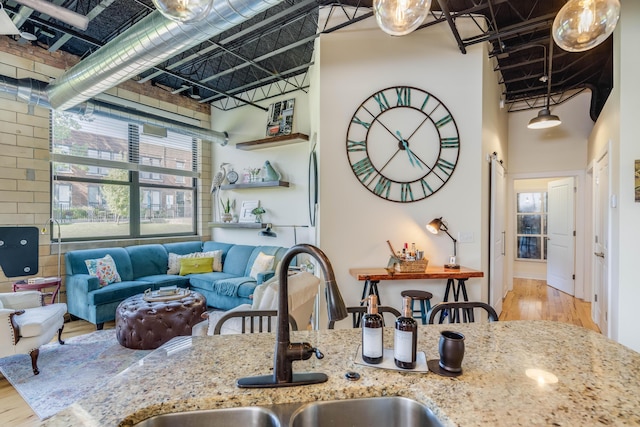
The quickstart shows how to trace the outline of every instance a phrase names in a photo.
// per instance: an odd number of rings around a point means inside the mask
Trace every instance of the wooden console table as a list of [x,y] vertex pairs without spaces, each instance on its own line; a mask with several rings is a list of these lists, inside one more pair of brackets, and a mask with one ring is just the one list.
[[381,304],[378,289],[378,282],[385,280],[420,280],[447,279],[447,283],[443,301],[447,302],[451,293],[453,293],[453,301],[459,301],[461,292],[463,301],[468,301],[468,297],[465,283],[467,279],[475,277],[484,277],[484,272],[464,267],[460,267],[460,269],[449,269],[442,266],[428,266],[424,272],[410,272],[408,273],[390,272],[385,268],[352,268],[348,272],[359,281],[364,281],[363,291],[361,300],[364,300],[368,295],[373,294],[378,297],[379,304]]
[[[61,286],[61,278],[57,277],[50,277],[52,278],[47,278],[36,283],[30,284],[25,280],[21,280],[13,283],[12,288],[13,292],[17,292],[19,290],[36,290],[41,291],[45,288],[55,288],[51,294],[51,298],[50,302],[51,304],[55,303],[56,296],[57,296]],[[43,298],[45,295],[49,295],[49,293],[43,293]]]

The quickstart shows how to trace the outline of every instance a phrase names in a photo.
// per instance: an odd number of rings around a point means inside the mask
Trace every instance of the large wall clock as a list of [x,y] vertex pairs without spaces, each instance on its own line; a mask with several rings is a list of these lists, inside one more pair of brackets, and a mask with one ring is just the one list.
[[376,196],[395,202],[412,202],[424,199],[434,194],[445,185],[454,172],[458,159],[460,148],[458,129],[452,114],[440,100],[428,92],[417,88],[405,86],[397,86],[378,91],[365,100],[355,112],[348,127],[346,146],[349,163],[355,175],[361,184]]

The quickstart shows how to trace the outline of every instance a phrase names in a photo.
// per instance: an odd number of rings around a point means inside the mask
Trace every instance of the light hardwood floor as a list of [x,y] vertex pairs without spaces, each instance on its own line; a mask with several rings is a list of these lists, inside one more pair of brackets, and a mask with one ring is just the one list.
[[[508,293],[503,304],[503,310],[500,316],[500,320],[553,320],[577,325],[600,332],[597,326],[590,319],[591,307],[590,303],[579,300],[546,285],[545,281],[522,279],[514,279],[514,289]],[[6,379],[0,374],[0,424],[8,426],[32,427],[40,425],[39,419]],[[89,333],[95,331],[95,326],[85,321],[73,321],[65,324],[63,339],[78,335]],[[113,322],[105,323],[105,328],[111,328],[115,326]],[[30,363],[28,356],[25,356],[25,363]],[[47,369],[43,365],[40,369]]]

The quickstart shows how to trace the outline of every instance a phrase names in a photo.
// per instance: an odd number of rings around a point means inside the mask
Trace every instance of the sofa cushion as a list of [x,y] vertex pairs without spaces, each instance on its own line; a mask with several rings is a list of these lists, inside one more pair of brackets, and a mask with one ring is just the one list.
[[215,292],[221,295],[246,298],[253,294],[254,290],[257,285],[256,281],[249,277],[236,277],[223,273],[214,272],[212,273],[197,274],[188,276],[190,280],[190,287],[194,289],[201,289],[206,291]]
[[125,249],[129,254],[133,270],[133,275],[134,279],[141,277],[162,274],[166,274],[166,268],[168,261],[168,254],[163,245],[157,244],[149,244],[145,245],[139,245],[126,247]]
[[97,249],[90,249],[70,251],[65,254],[66,275],[85,274],[89,273],[84,260],[102,258],[108,254],[112,257],[122,281],[130,281],[134,279],[133,274],[133,269],[128,252],[123,248],[101,248]]
[[167,253],[175,253],[181,255],[202,251],[202,241],[191,241],[189,242],[181,242],[167,243],[163,244]]
[[[254,264],[255,260],[259,257],[260,253],[274,256],[274,260],[273,265],[271,271],[274,271],[275,266],[278,265],[285,253],[287,252],[288,248],[277,246],[255,246],[247,261],[246,260],[245,269],[242,273],[238,274],[240,276],[251,276],[251,270]],[[268,280],[272,275],[267,275]]]
[[258,274],[273,270],[275,256],[271,255],[267,255],[262,252],[261,251],[254,261],[252,266],[250,272],[249,276],[253,278],[253,279],[257,279]]
[[256,248],[255,246],[241,245],[235,245],[229,249],[223,261],[223,272],[238,277],[249,276],[252,265],[259,252],[255,256],[250,262],[250,259],[252,254]]
[[101,258],[84,260],[90,275],[98,278],[99,284],[102,287],[114,283],[121,282],[121,278],[118,272],[113,258],[108,254]]
[[211,271],[222,271],[222,250],[215,250],[217,251],[197,252],[191,253],[183,255],[172,253],[168,253],[168,265],[167,274],[180,274],[180,260],[183,258],[197,258],[208,257],[213,258],[212,269]]
[[88,304],[93,305],[101,305],[121,301],[129,297],[140,293],[144,293],[145,289],[153,288],[153,284],[149,282],[137,280],[138,281],[125,281],[117,283],[89,292],[88,299]]
[[209,257],[199,257],[197,258],[180,258],[180,275],[183,276],[190,274],[203,273],[213,272],[213,258]]

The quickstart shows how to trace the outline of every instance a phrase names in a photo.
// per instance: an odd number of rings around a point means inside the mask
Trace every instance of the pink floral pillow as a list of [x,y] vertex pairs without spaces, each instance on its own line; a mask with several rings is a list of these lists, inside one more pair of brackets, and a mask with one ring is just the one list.
[[121,278],[118,272],[113,258],[107,254],[104,258],[85,260],[85,261],[89,274],[98,278],[99,280],[100,288],[113,283],[121,282]]

